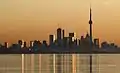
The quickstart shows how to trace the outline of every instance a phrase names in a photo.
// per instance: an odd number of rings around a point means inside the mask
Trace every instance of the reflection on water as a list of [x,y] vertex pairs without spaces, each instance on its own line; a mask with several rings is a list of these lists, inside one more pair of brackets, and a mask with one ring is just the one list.
[[[22,56],[19,54],[5,54],[7,55],[3,54],[5,55],[0,55],[0,73],[85,73],[89,73],[89,55],[73,54],[61,54],[57,55],[49,54],[33,54],[35,55],[26,54],[24,55],[24,59],[22,63]],[[98,55],[93,55],[93,73],[118,73],[120,72],[119,68],[120,70],[120,55],[118,54],[100,54]],[[22,64],[23,62],[23,66]],[[23,69],[23,72],[22,71]]]
[[5,54],[7,55],[3,54],[5,55],[0,55],[0,73],[21,73],[21,55],[15,55],[7,54],[9,55]]

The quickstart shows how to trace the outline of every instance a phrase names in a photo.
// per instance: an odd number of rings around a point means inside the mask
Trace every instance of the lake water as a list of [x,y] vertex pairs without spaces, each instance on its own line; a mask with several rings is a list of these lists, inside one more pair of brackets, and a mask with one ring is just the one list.
[[[1,54],[0,57],[0,73],[89,73],[89,55],[79,54],[61,54],[57,55],[49,54],[35,54],[29,55],[31,54],[26,54],[22,56],[21,54]],[[96,54],[98,55],[93,55],[93,73],[120,73],[120,55],[118,54]]]

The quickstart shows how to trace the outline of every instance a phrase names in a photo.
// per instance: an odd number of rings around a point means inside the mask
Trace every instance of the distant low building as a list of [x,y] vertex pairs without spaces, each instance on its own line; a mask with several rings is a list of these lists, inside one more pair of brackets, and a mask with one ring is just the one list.
[[18,44],[20,47],[21,48],[25,47],[24,46],[24,41],[22,40],[18,40]]
[[33,47],[33,43],[35,42],[31,41],[30,40],[29,47],[32,48]]
[[109,48],[109,44],[105,41],[101,43],[101,48]]
[[8,48],[9,47],[8,42],[5,42],[4,45],[5,48]]

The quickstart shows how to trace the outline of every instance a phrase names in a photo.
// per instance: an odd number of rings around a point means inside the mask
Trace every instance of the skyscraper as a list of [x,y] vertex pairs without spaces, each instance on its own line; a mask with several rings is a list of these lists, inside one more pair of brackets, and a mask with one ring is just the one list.
[[54,35],[49,35],[49,45],[52,45],[54,42]]
[[75,38],[76,40],[76,35],[73,31],[73,33],[69,33],[69,46],[71,47],[73,45]]
[[57,31],[57,40],[61,40],[62,34],[61,35],[62,31],[61,33],[62,29],[60,28],[58,28]]
[[27,43],[25,42],[24,42],[24,46],[22,47],[27,47]]
[[62,37],[64,40],[65,34],[65,32],[63,28],[62,33]]
[[99,39],[94,39],[94,44],[95,48],[99,48]]
[[61,45],[62,35],[62,30],[63,29],[59,28],[57,30],[57,43],[59,47]]
[[20,47],[21,48],[25,47],[24,46],[24,41],[22,40],[18,40],[18,44]]
[[32,48],[33,47],[33,43],[35,42],[31,41],[30,42],[29,47]]
[[5,42],[4,44],[5,48],[8,48],[8,42]]

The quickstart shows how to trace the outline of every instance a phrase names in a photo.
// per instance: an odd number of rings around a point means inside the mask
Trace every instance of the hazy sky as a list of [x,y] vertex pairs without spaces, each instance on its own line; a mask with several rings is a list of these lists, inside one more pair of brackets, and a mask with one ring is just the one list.
[[115,42],[120,45],[120,39],[119,41],[120,33],[120,9],[119,11],[120,5],[119,6],[120,1],[118,0],[74,0],[0,0],[0,40],[1,42],[5,41],[12,42],[17,42],[18,39],[23,39],[27,41],[35,39],[37,39],[41,40],[46,39],[48,40],[48,35],[51,34],[55,34],[56,32],[56,28],[58,27],[58,23],[59,23],[61,28],[62,26],[66,31],[67,33],[73,31],[77,33],[77,37],[79,37],[84,34],[89,30],[89,26],[88,22],[89,18],[89,11],[90,1],[92,5],[93,20],[94,24],[93,25],[93,32],[94,38],[100,38],[101,42],[102,41],[106,40],[110,42]]

